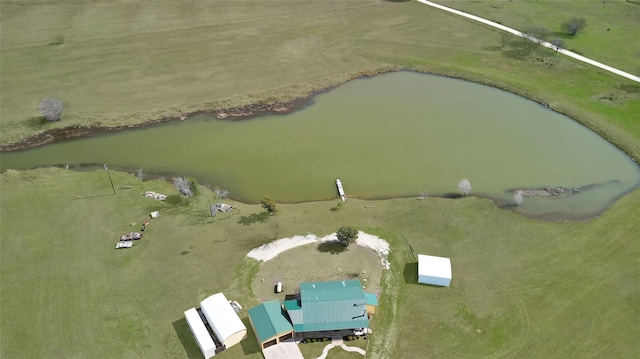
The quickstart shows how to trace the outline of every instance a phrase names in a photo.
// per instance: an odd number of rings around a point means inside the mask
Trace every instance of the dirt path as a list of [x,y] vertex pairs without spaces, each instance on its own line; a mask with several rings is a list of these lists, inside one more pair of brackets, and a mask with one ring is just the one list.
[[[281,253],[287,250],[300,246],[313,243],[330,242],[337,241],[336,233],[332,233],[324,237],[318,237],[314,234],[310,234],[302,236],[296,236],[289,238],[282,238],[253,249],[246,256],[265,262],[277,257]],[[380,258],[382,266],[386,269],[389,269],[390,265],[387,259],[390,249],[388,242],[376,236],[359,231],[356,243],[358,245],[369,248],[377,252]]]
[[545,47],[555,50],[559,53],[615,74],[640,83],[640,77],[634,75],[620,70],[585,57],[564,49],[560,49],[550,43],[525,34],[519,31],[477,16],[473,15],[457,10],[425,0],[416,0],[419,2],[432,7],[479,22],[524,38],[537,43]]

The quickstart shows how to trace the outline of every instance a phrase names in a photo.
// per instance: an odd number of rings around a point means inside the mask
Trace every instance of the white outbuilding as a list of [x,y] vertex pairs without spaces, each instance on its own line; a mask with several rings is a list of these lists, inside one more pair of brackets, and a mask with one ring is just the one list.
[[247,329],[223,293],[217,293],[207,298],[200,303],[202,311],[209,325],[219,341],[227,348],[229,348],[238,343],[247,336]]
[[187,323],[205,359],[208,359],[216,355],[216,346],[205,324],[197,310],[194,307],[184,312]]
[[449,286],[452,278],[451,262],[449,258],[426,255],[418,254],[418,282],[420,283],[441,286]]

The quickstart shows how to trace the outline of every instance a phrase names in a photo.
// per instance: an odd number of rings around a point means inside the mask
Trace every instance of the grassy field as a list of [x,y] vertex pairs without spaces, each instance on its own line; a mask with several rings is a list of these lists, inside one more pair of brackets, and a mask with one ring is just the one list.
[[[529,26],[542,26],[552,32],[549,38],[558,38],[564,40],[566,48],[572,49],[585,56],[633,74],[640,75],[640,46],[637,35],[640,30],[640,3],[621,0],[570,0],[514,1],[496,0],[462,1],[441,0],[440,3],[514,28],[523,29]],[[582,17],[586,20],[587,26],[584,31],[573,37],[569,36],[562,28],[562,23],[573,17]]]
[[[93,3],[59,2],[35,3],[17,0],[2,3],[0,13],[2,41],[0,99],[2,104],[0,144],[5,145],[46,130],[75,125],[106,126],[128,125],[199,110],[292,99],[324,87],[341,83],[362,73],[403,68],[453,75],[496,85],[541,101],[589,126],[635,157],[640,159],[640,88],[634,83],[541,50],[525,58],[515,57],[499,48],[500,36],[496,31],[414,2],[396,3],[385,1],[261,1],[107,2]],[[612,58],[611,49],[617,49],[612,65],[627,69],[638,62],[633,37],[637,28],[636,5],[619,1],[608,1],[606,17],[596,2],[554,1],[524,2],[483,1],[475,2],[445,2],[450,5],[469,6],[470,10],[498,12],[499,16],[488,17],[516,27],[527,22],[524,13],[541,14],[552,5],[555,10],[544,25],[550,26],[573,14],[578,7],[589,23],[587,31],[569,44],[584,54],[605,62]],[[63,121],[51,124],[40,123],[37,102],[43,97],[57,97],[65,102]],[[616,30],[603,33],[596,30],[615,18]],[[499,10],[489,7],[499,3]]]
[[[346,224],[386,239],[391,245],[391,269],[380,274],[380,308],[372,322],[374,333],[366,345],[369,358],[459,358],[463,357],[554,358],[637,358],[640,354],[637,324],[640,320],[640,226],[640,189],[624,197],[598,218],[587,222],[545,223],[524,218],[480,198],[370,201],[350,200],[339,211],[332,210],[336,201],[281,205],[278,216],[265,216],[261,207],[236,203],[240,210],[230,216],[208,217],[207,205],[214,195],[205,188],[201,197],[190,203],[180,200],[170,183],[155,181],[142,182],[127,173],[111,172],[118,193],[114,196],[104,171],[79,172],[47,168],[0,173],[0,358],[52,357],[57,358],[200,358],[182,313],[219,290],[248,308],[259,302],[258,279],[279,269],[270,266],[296,268],[296,262],[275,262],[264,265],[245,256],[249,250],[274,239],[309,233],[325,235]],[[74,125],[112,126],[133,124],[192,111],[292,99],[368,72],[405,68],[452,75],[492,84],[537,99],[589,126],[635,157],[640,159],[640,86],[540,49],[524,59],[500,48],[500,35],[493,30],[413,2],[359,1],[322,1],[40,2],[16,0],[0,2],[0,101],[2,106],[0,144],[4,145],[45,130]],[[567,41],[568,48],[638,75],[638,5],[621,0],[593,1],[440,1],[445,4],[515,27],[536,23],[556,31],[561,22],[572,15],[585,16],[589,25],[585,33]],[[452,257],[453,279],[450,289],[416,285],[416,261],[412,251]],[[38,118],[37,103],[43,97],[58,97],[66,103],[62,122],[43,125]],[[137,229],[154,209],[162,212],[132,249],[113,249],[120,234]],[[263,358],[252,332],[247,340],[223,354],[225,358]],[[164,203],[140,195],[149,189],[172,195]],[[303,349],[308,356],[320,355],[321,344],[310,344]],[[329,358],[352,358],[356,356],[332,348]],[[302,256],[330,254],[299,249]]]
[[[281,205],[278,216],[264,216],[260,207],[238,203],[239,210],[231,216],[208,217],[207,204],[214,196],[204,187],[202,197],[190,204],[179,200],[170,184],[158,181],[141,182],[130,174],[111,171],[117,194],[113,195],[105,171],[78,172],[48,168],[28,171],[8,171],[2,175],[0,264],[1,282],[0,314],[2,329],[1,357],[96,357],[155,357],[172,358],[199,357],[199,351],[190,336],[182,312],[214,292],[222,291],[248,309],[259,302],[253,284],[269,267],[245,256],[249,250],[274,239],[309,233],[326,235],[345,223],[386,239],[391,245],[391,269],[382,273],[380,307],[372,323],[375,335],[368,340],[368,358],[481,357],[584,358],[636,358],[640,351],[636,325],[640,319],[640,243],[640,230],[635,219],[640,209],[640,190],[627,195],[598,218],[588,222],[547,223],[526,219],[509,211],[496,209],[489,200],[470,198],[455,200],[434,198],[375,201],[349,200],[339,211],[332,211],[336,201]],[[452,257],[453,279],[450,289],[416,285],[416,261],[410,248],[417,252]],[[137,229],[154,209],[161,213],[148,227],[144,237],[128,250],[113,249],[120,234]],[[262,357],[252,333],[248,339],[224,353],[225,358],[258,358]],[[165,203],[141,196],[146,189],[171,195]],[[352,357],[333,348],[330,358]],[[331,255],[313,249],[307,256]],[[292,266],[292,262],[275,261],[272,265]],[[309,355],[321,349],[308,346]]]

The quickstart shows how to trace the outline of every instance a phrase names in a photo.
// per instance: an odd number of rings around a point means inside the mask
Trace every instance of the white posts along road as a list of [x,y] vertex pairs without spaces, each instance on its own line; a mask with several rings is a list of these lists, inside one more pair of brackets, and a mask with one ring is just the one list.
[[460,11],[425,0],[416,0],[419,2],[432,7],[479,22],[524,38],[537,43],[541,45],[555,50],[560,53],[580,61],[597,67],[607,71],[640,83],[640,77],[634,75],[617,69],[585,57],[564,49],[560,49],[550,43],[525,34],[519,31],[502,25],[483,18]]

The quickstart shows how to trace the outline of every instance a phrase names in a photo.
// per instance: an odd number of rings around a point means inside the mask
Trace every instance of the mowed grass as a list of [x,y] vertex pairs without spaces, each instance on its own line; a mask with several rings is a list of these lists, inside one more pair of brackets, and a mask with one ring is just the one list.
[[[344,82],[362,73],[405,68],[472,79],[508,89],[541,101],[589,126],[635,157],[640,158],[640,123],[636,120],[640,109],[640,91],[637,84],[541,50],[526,58],[517,58],[499,48],[500,37],[497,31],[414,2],[363,1],[225,1],[69,3],[56,1],[36,4],[26,1],[2,2],[1,16],[2,41],[0,98],[2,102],[0,143],[4,145],[46,130],[74,125],[101,126],[129,125],[199,110],[245,105],[255,102],[271,103],[307,95],[315,90]],[[635,64],[634,45],[629,39],[635,32],[634,11],[620,1],[608,8],[607,19],[620,19],[617,30],[599,38],[597,18],[599,9],[596,5],[583,6],[583,2],[569,1],[557,6],[550,23],[575,14],[576,9],[588,11],[590,28],[576,40],[595,45],[593,52],[583,52],[605,62],[609,59],[598,55],[614,47],[624,70]],[[37,109],[39,99],[56,96],[65,102],[62,122],[42,124]],[[500,18],[503,23],[519,27],[523,11],[546,9],[526,2],[501,3]],[[542,2],[550,6],[559,2]]]
[[[543,223],[495,207],[490,201],[473,197],[456,200],[434,198],[375,201],[348,200],[340,210],[332,211],[336,201],[281,205],[278,216],[264,216],[260,207],[235,203],[240,210],[230,216],[208,217],[207,204],[214,196],[204,187],[202,197],[191,203],[180,202],[169,183],[156,181],[141,182],[130,174],[110,171],[118,194],[113,195],[105,171],[77,172],[52,168],[7,172],[1,175],[0,310],[2,330],[1,357],[154,357],[173,358],[196,357],[200,355],[183,318],[183,311],[197,305],[205,296],[221,291],[247,308],[259,303],[254,281],[267,266],[245,256],[249,250],[272,240],[303,233],[327,234],[346,224],[386,239],[391,244],[390,269],[382,272],[380,306],[372,323],[374,331],[367,348],[370,358],[487,357],[583,358],[587,357],[636,358],[640,352],[636,326],[640,318],[640,243],[640,230],[635,219],[640,210],[640,190],[625,196],[600,217],[588,222]],[[452,257],[453,279],[450,289],[416,284],[416,260],[410,248],[416,252]],[[114,250],[119,235],[137,229],[152,210],[160,210],[160,218],[152,220],[144,236],[132,249]],[[262,358],[252,333],[244,342],[222,354],[227,358]],[[146,189],[171,195],[165,203],[141,196]],[[333,349],[329,357],[353,357]],[[300,259],[300,269],[308,271],[304,258]],[[313,250],[307,256],[329,254]],[[243,310],[242,319],[250,326]]]

